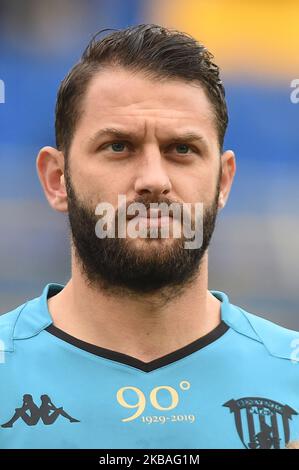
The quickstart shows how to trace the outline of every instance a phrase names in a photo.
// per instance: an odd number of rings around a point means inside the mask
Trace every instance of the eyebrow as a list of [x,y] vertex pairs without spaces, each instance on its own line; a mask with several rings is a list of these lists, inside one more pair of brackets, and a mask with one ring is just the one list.
[[[125,139],[123,140],[129,139],[133,140],[136,136],[133,132],[127,131],[123,131],[116,128],[111,127],[105,128],[99,130],[92,136],[88,139],[87,144],[92,145],[97,142],[98,139],[105,136],[112,136],[118,139]],[[166,140],[177,142],[181,142],[190,143],[196,141],[200,141],[206,145],[207,145],[206,139],[201,135],[196,132],[186,130],[188,131],[174,133],[173,136]]]
[[133,133],[131,133],[127,131],[122,131],[118,129],[114,128],[104,128],[99,130],[96,133],[88,139],[88,144],[92,144],[94,143],[101,137],[110,135],[120,139],[125,139],[132,138],[134,137]]

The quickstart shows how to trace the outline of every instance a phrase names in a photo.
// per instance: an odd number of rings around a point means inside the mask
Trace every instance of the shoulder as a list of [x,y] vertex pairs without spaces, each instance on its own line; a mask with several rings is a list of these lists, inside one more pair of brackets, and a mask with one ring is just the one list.
[[242,308],[231,303],[227,294],[220,291],[211,291],[221,302],[221,312],[222,320],[229,326],[238,333],[260,343],[262,343],[269,353],[273,356],[290,360],[295,362],[299,362],[299,331],[288,329],[265,318],[256,314],[251,313]]
[[23,309],[27,306],[28,302],[25,302],[14,309],[0,315],[0,351],[13,351],[13,342],[14,330],[18,319]]
[[299,331],[286,328],[274,322],[252,313],[250,313],[238,307],[241,312],[246,318],[257,335],[271,354],[275,356],[291,360],[299,363]]
[[1,315],[0,316],[0,351],[14,351],[15,341],[20,340],[28,339],[39,334],[44,329],[52,323],[52,319],[48,309],[47,302],[48,294],[52,295],[61,290],[63,286],[53,283],[47,285],[40,296],[29,300],[10,311]]

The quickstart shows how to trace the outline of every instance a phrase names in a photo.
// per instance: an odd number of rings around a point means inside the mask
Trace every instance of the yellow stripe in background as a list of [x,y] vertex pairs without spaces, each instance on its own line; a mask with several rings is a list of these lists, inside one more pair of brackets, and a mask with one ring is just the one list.
[[275,0],[156,0],[150,0],[147,4],[146,18],[151,22],[157,23],[187,32],[206,45],[209,50],[214,54],[216,62],[221,68],[224,75],[239,78],[244,77],[270,81],[289,81],[299,76],[299,0],[287,0],[283,1]]

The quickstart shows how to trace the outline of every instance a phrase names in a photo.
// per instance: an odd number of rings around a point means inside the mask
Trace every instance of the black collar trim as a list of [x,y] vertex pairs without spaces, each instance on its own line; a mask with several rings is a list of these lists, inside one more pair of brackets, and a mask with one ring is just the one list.
[[177,361],[184,358],[197,351],[207,346],[217,340],[229,330],[229,326],[222,320],[221,323],[209,333],[187,345],[175,351],[149,362],[144,362],[134,357],[115,351],[94,345],[81,340],[70,335],[52,324],[44,329],[48,332],[66,342],[80,349],[101,357],[134,367],[144,372],[150,372]]

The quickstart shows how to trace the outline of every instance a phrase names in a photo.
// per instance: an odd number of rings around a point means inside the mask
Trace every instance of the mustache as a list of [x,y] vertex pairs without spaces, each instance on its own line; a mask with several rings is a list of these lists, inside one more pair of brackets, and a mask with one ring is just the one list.
[[143,204],[147,210],[149,209],[151,204],[161,204],[163,203],[169,206],[174,203],[175,204],[182,204],[177,201],[173,201],[166,197],[161,198],[158,200],[155,198],[149,196],[145,197],[141,196],[134,200],[127,203],[127,207],[133,203],[133,204],[136,203]]
[[169,210],[170,216],[173,211],[171,207],[171,205],[173,205],[179,207],[182,212],[183,206],[182,202],[177,201],[173,201],[166,197],[160,198],[157,201],[157,197],[147,196],[141,196],[139,197],[126,203],[126,205],[124,206],[118,207],[116,211],[116,216],[120,210],[124,210],[124,207],[127,214],[128,212],[128,208],[133,204],[140,204],[144,207],[146,211],[149,211],[153,205],[158,206],[163,205],[170,209]]

